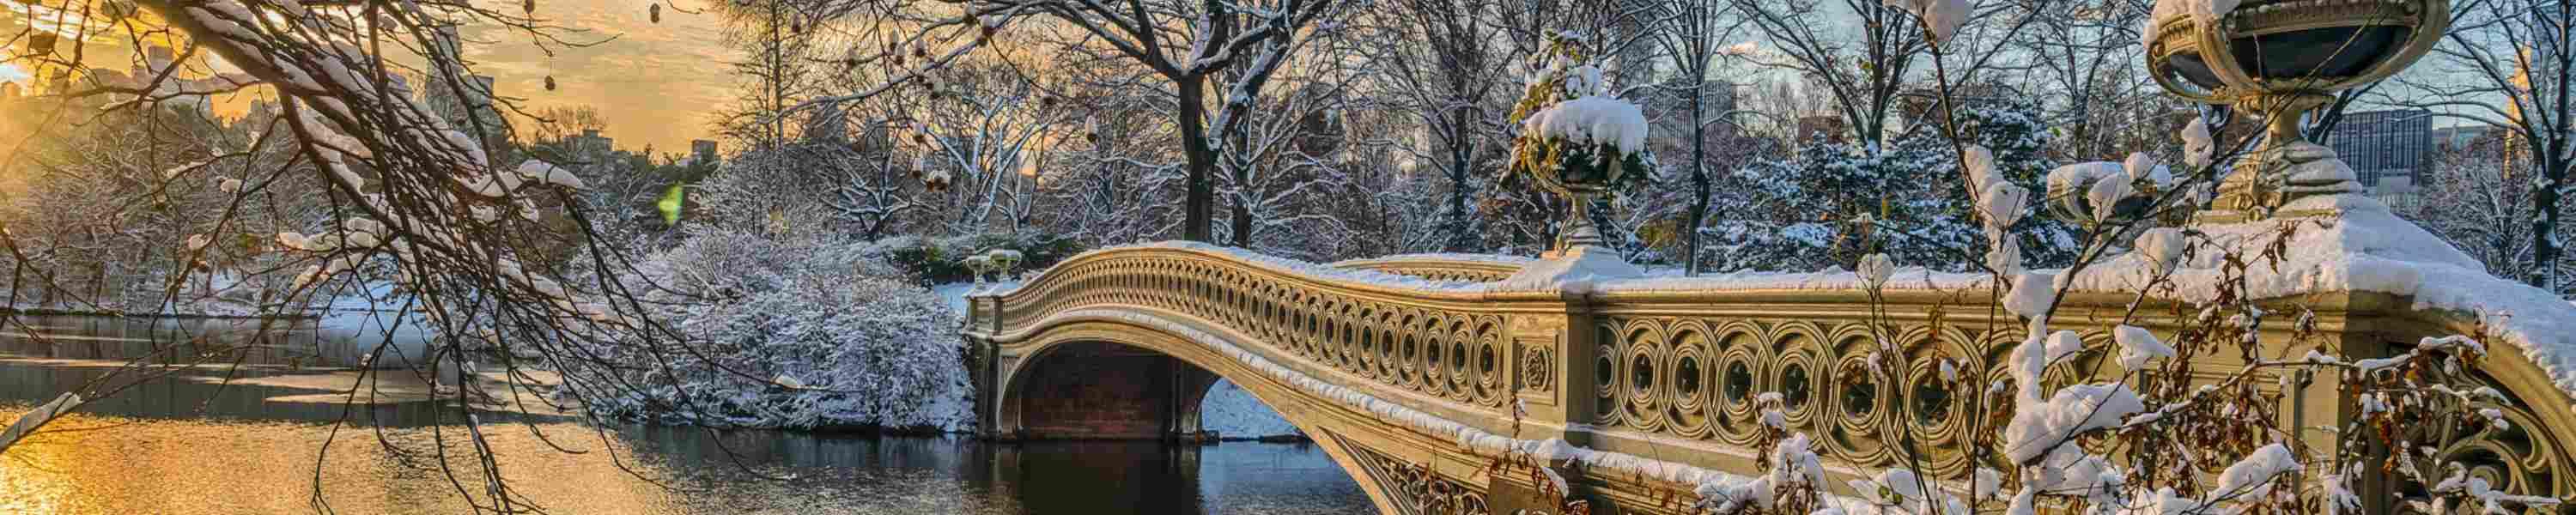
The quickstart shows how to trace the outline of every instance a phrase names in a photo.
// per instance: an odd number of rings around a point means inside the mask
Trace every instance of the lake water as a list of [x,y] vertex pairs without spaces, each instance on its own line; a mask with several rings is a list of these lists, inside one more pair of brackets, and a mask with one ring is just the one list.
[[[1232,442],[1205,448],[1142,442],[1053,442],[990,444],[963,438],[867,438],[770,431],[709,432],[695,428],[630,425],[595,426],[567,416],[485,414],[485,434],[508,488],[551,513],[843,513],[1020,515],[1025,514],[1281,514],[1368,513],[1368,502],[1351,478],[1311,445]],[[457,411],[388,394],[368,404],[339,403],[356,371],[305,366],[362,354],[332,335],[281,335],[282,347],[342,345],[344,349],[285,352],[244,359],[243,367],[200,367],[169,371],[88,406],[0,455],[0,513],[68,514],[405,513],[469,512],[467,495],[485,501],[488,483],[473,466]],[[0,339],[0,422],[117,369],[119,358],[177,342],[162,330],[68,317],[37,318],[44,342],[11,327]],[[446,443],[447,460],[430,454]]]

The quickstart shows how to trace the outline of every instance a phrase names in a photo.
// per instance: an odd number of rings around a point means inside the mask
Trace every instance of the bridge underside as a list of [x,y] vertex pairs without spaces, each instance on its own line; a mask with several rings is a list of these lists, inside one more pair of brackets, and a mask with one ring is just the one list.
[[1198,408],[1218,376],[1204,369],[1162,353],[1106,342],[1071,343],[1052,351],[1031,366],[1017,398],[1018,426],[1001,428],[1020,438],[1037,439],[1157,439],[1188,438],[1202,433]]

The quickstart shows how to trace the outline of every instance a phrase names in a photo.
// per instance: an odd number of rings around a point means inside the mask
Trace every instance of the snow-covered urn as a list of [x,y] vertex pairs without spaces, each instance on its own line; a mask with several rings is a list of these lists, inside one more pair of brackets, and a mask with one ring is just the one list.
[[985,283],[987,275],[992,274],[997,268],[991,256],[987,254],[967,257],[963,261],[973,274],[975,284],[980,285]]
[[[987,252],[982,256],[989,260],[996,274],[1007,275],[1012,273],[1023,257],[1021,252],[1009,249],[994,249]],[[1001,277],[996,280],[1009,280],[1009,277]]]
[[1550,36],[1548,52],[1531,63],[1525,94],[1512,113],[1522,130],[1514,140],[1513,158],[1507,173],[1527,174],[1536,184],[1566,197],[1569,205],[1559,248],[1547,260],[1528,266],[1502,283],[1505,289],[1570,289],[1591,281],[1641,276],[1643,272],[1600,246],[1604,240],[1584,210],[1597,196],[1607,193],[1621,178],[1646,176],[1651,170],[1651,157],[1644,148],[1648,127],[1641,108],[1610,93],[1599,66],[1587,63],[1576,36],[1560,34]]
[[[2262,114],[2266,128],[2265,142],[2225,179],[2213,211],[2196,215],[2200,219],[2225,222],[2259,220],[2279,216],[2331,215],[2343,208],[2289,205],[2303,198],[2320,196],[2357,197],[2362,188],[2351,168],[2335,158],[2334,150],[2306,140],[2302,125],[2308,111],[2331,104],[2338,92],[2392,76],[2433,50],[2451,25],[2450,0],[2396,0],[2355,4],[2277,0],[2158,0],[2141,35],[2148,48],[2146,73],[2168,92],[2199,103],[2230,105],[2240,112]],[[2367,50],[2353,48],[2345,35],[2366,30],[2376,34]],[[2260,51],[2247,49],[2261,35]]]

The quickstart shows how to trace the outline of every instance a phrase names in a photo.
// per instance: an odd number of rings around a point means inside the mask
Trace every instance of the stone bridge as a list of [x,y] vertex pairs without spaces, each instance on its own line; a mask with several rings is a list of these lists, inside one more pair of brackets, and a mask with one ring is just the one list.
[[[1167,243],[1097,251],[1068,259],[1017,287],[975,293],[966,334],[972,346],[981,426],[991,438],[1161,438],[1197,433],[1197,402],[1217,377],[1238,383],[1304,431],[1363,486],[1382,513],[1551,513],[1539,500],[1543,474],[1496,472],[1496,459],[1556,438],[1573,446],[1545,461],[1596,514],[1686,513],[1694,485],[1722,474],[1759,474],[1759,393],[1780,393],[1789,425],[1814,437],[1839,495],[1846,480],[1899,462],[1892,435],[1909,428],[1932,460],[1923,467],[1949,478],[1969,469],[1970,393],[1942,385],[1941,359],[1975,372],[2001,360],[2026,330],[1990,302],[1988,286],[1969,276],[1896,281],[1875,304],[1851,273],[1741,274],[1710,278],[1621,280],[1514,291],[1495,281],[1515,273],[1527,260],[1473,256],[1413,256],[1315,265],[1204,245]],[[2436,437],[2441,453],[2474,465],[2472,472],[2512,491],[2562,496],[2576,493],[2567,443],[2576,432],[2570,397],[2521,346],[2497,344],[2473,375],[2510,397],[2492,404],[2515,424],[2511,432]],[[2316,350],[2350,356],[2389,355],[2427,336],[2483,333],[2479,317],[2454,311],[2420,309],[2406,296],[2364,291],[2313,291],[2279,301],[2314,310],[2313,331],[2296,338],[2298,320],[2271,316],[2260,329],[2283,357]],[[2322,429],[2357,416],[2332,377],[2270,382],[2283,427],[2304,428],[2311,445],[2330,446],[2338,436]],[[2060,304],[2058,329],[2082,329],[2090,348],[2109,347],[2108,325],[2139,300],[2130,294],[2077,292]],[[1879,383],[1860,370],[1874,340],[1874,320],[1922,364]],[[2374,512],[2392,512],[2391,500],[2413,488],[2380,479],[2368,495]],[[2194,364],[2196,370],[2236,370],[2230,358]],[[2114,369],[2097,351],[2084,369]],[[2139,310],[2173,307],[2145,300]]]

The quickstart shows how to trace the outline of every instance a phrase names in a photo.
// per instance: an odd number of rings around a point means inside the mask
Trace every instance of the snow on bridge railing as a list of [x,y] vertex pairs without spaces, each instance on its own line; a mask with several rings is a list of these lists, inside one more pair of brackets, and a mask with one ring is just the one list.
[[1441,281],[1486,282],[1500,281],[1521,270],[1522,266],[1536,260],[1530,257],[1489,254],[1440,253],[1406,254],[1340,261],[1328,265],[1337,268],[1377,271]]

